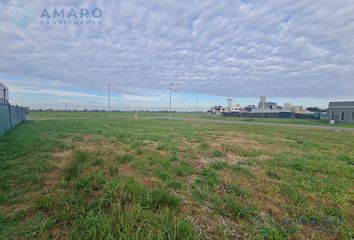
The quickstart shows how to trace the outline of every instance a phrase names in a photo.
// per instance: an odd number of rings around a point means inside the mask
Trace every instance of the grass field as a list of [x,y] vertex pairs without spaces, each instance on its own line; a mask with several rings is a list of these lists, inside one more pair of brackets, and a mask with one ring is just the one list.
[[[318,119],[293,119],[259,118],[250,118],[228,117],[222,117],[218,115],[213,114],[201,113],[184,113],[178,112],[172,114],[172,118],[180,118],[203,119],[208,119],[228,121],[250,122],[263,123],[290,124],[302,125],[317,126],[332,126],[339,127],[354,128],[354,123],[350,124],[338,123],[334,125],[330,125],[326,119],[316,120]],[[83,114],[82,112],[72,112],[68,113],[64,112],[32,112],[31,114],[34,119],[53,119],[84,118],[107,118],[108,113],[100,112],[87,112]],[[146,117],[162,117],[169,118],[169,112],[139,112],[137,116]],[[129,112],[112,112],[111,115],[112,118],[132,118],[135,113]]]
[[[354,132],[339,132],[309,129],[279,127],[184,121],[174,121],[142,118],[136,121],[129,113],[117,115],[109,121],[105,115],[98,113],[34,113],[33,118],[42,120],[23,123],[0,138],[0,239],[183,239],[353,239],[354,232]],[[61,118],[57,120],[44,120],[46,118]]]

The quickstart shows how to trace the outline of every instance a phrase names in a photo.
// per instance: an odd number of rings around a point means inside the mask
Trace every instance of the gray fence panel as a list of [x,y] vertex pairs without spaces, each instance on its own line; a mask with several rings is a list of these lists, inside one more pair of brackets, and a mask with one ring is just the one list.
[[10,106],[11,120],[11,126],[13,127],[17,125],[17,115],[16,108],[14,106]]
[[0,104],[0,135],[1,135],[6,132],[6,131],[10,129],[9,114],[8,106]]
[[0,135],[2,135],[11,128],[14,127],[23,121],[25,121],[26,115],[27,112],[25,108],[16,106],[12,106],[3,104],[0,104]]

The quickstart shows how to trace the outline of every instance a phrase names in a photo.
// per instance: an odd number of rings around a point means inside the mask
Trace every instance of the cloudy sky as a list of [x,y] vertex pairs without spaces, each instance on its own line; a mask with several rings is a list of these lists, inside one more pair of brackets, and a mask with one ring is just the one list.
[[[66,101],[73,108],[105,108],[107,104],[107,84],[111,83],[113,107],[123,109],[168,107],[169,83],[173,81],[173,98],[176,108],[194,108],[197,95],[200,106],[206,107],[216,104],[226,104],[226,98],[230,97],[242,104],[256,104],[260,95],[267,95],[268,99],[279,103],[290,102],[296,104],[326,106],[329,100],[354,100],[354,0],[300,0],[296,1],[284,0],[147,0],[49,1],[22,1],[0,0],[0,81],[9,86],[11,102],[36,108],[63,108]],[[43,24],[40,16],[45,8],[52,17],[48,20],[71,20],[66,15],[73,8],[78,14],[81,9],[102,9],[102,17],[98,19],[88,16],[93,20],[98,20],[98,24]],[[25,26],[20,26],[12,14],[19,7],[30,9],[33,19]],[[65,19],[53,19],[53,9],[65,9]]]

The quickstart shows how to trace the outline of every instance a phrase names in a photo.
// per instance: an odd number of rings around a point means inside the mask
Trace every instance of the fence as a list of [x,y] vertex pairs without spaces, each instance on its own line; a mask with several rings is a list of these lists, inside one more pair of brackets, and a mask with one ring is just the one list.
[[20,123],[25,120],[26,115],[27,111],[25,108],[17,106],[6,105],[4,104],[0,104],[0,135],[3,135],[5,132],[14,127]]
[[268,112],[262,113],[256,112],[258,113],[246,112],[231,112],[227,113],[223,113],[223,116],[226,117],[238,117],[257,118],[281,118],[286,119],[284,118],[291,119],[320,119],[320,115],[318,114],[303,114],[287,112],[274,112],[272,113]]

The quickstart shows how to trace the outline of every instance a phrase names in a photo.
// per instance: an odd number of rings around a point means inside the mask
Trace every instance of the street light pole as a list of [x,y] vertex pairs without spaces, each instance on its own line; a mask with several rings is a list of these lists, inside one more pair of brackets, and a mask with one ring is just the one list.
[[4,88],[3,91],[4,97],[3,95],[4,99],[4,103],[6,106],[6,88]]
[[196,114],[198,117],[198,96],[196,96]]
[[171,82],[170,84],[170,120],[172,120],[172,88],[173,84]]
[[110,114],[111,110],[110,103],[110,84],[108,84],[108,116],[110,120]]

